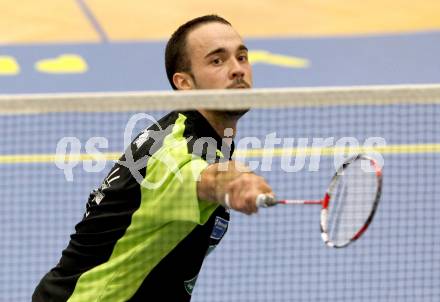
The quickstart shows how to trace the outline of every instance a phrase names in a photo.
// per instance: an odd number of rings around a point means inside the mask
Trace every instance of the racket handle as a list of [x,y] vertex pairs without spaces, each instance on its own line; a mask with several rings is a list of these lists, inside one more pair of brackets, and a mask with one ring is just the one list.
[[263,194],[259,194],[256,199],[256,205],[258,208],[263,207],[265,208],[268,207],[276,205],[277,203],[273,197],[269,195]]

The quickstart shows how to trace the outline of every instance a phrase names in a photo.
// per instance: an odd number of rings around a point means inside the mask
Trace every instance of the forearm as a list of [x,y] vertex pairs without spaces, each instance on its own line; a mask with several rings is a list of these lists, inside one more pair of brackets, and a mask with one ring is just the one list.
[[250,171],[247,167],[234,161],[229,161],[224,163],[216,164],[209,165],[202,173],[201,178],[197,186],[197,191],[199,199],[220,203],[220,204],[224,205],[224,197],[227,192],[227,185],[231,182],[239,177],[241,173],[249,173]]
[[247,214],[253,213],[257,211],[255,201],[257,195],[263,193],[272,194],[272,190],[263,178],[252,173],[248,167],[236,161],[230,161],[225,163],[215,164],[210,165],[202,172],[200,180],[197,185],[197,192],[199,199],[215,202],[225,206],[225,195],[228,194],[229,198],[229,207]]

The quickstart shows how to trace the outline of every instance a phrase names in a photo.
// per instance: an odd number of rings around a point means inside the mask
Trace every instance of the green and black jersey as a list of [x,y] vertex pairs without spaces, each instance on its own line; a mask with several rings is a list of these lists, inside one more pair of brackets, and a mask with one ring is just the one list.
[[84,217],[76,226],[74,233],[58,264],[42,278],[33,295],[33,301],[88,301],[189,301],[196,280],[205,256],[218,244],[227,230],[230,213],[220,205],[197,199],[196,185],[201,172],[208,164],[223,160],[229,160],[234,146],[227,146],[203,116],[196,111],[183,112],[172,112],[137,136],[125,153],[111,170],[99,189],[90,194]]

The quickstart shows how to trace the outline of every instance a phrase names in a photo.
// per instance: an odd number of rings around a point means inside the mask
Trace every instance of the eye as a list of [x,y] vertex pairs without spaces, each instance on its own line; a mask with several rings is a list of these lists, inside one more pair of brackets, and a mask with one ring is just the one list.
[[248,60],[248,55],[246,54],[243,54],[239,55],[237,59],[239,60],[237,61],[243,62],[247,62]]
[[211,64],[215,65],[219,65],[223,63],[223,60],[220,58],[215,58],[211,60]]

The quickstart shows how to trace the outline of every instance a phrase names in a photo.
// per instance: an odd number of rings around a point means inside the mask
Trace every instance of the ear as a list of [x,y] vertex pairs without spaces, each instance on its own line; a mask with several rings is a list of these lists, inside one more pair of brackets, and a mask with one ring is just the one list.
[[195,88],[194,82],[193,79],[190,74],[189,74],[185,72],[178,72],[173,75],[173,82],[175,86],[176,86],[178,90],[190,90]]

